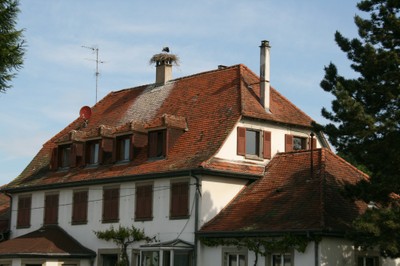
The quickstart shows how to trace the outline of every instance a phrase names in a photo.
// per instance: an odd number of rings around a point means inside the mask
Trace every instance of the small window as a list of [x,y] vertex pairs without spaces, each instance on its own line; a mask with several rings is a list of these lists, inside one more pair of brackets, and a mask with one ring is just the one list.
[[182,219],[186,218],[189,214],[189,181],[182,181],[180,182],[175,182],[171,183],[171,187],[170,210],[170,218],[173,219]]
[[116,266],[118,263],[118,254],[101,254],[102,266]]
[[157,131],[149,132],[149,139],[148,143],[149,147],[149,158],[161,158],[166,156],[166,130],[159,130]]
[[357,266],[379,266],[379,257],[377,256],[359,256]]
[[136,188],[135,216],[135,220],[150,220],[154,217],[152,217],[153,199],[153,185],[151,184],[146,184],[144,185],[137,185]]
[[302,150],[307,149],[307,138],[301,137],[295,137],[297,136],[293,137],[293,150]]
[[126,161],[130,160],[131,148],[131,136],[125,136],[117,138],[117,161]]
[[146,251],[142,252],[142,261],[141,265],[144,266],[159,266],[159,252],[157,251]]
[[57,194],[49,194],[45,196],[45,200],[44,219],[44,224],[46,225],[53,224],[57,224],[58,222],[58,213],[59,199],[59,195]]
[[66,144],[68,145],[63,145],[59,146],[59,153],[58,164],[60,168],[67,168],[71,166],[71,144]]
[[237,127],[237,154],[240,155],[247,157],[245,158],[256,159],[260,158],[267,159],[271,159],[271,132],[245,128],[241,127]]
[[102,218],[103,223],[105,223],[118,222],[119,218],[119,188],[104,188],[103,193],[103,220]]
[[86,190],[84,191],[74,191],[73,196],[72,217],[72,224],[86,224],[87,222],[88,199],[88,191]]
[[87,155],[86,153],[87,159],[87,163],[90,165],[95,165],[99,164],[100,160],[99,161],[100,149],[100,142],[98,141],[92,141],[87,143]]
[[25,228],[30,227],[31,211],[31,197],[30,195],[28,196],[22,196],[18,197],[18,203],[17,222],[17,228]]
[[235,251],[232,251],[228,252],[224,252],[224,254],[223,261],[224,259],[223,265],[226,266],[247,266],[247,252]]
[[272,257],[272,266],[291,266],[292,264],[292,258],[291,254],[273,254]]

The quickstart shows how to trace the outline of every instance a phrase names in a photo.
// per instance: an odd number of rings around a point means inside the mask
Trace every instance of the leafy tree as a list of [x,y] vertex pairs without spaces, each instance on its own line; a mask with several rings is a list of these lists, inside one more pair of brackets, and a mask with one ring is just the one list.
[[358,28],[359,38],[349,39],[336,32],[335,40],[341,50],[347,54],[348,59],[352,61],[351,68],[356,72],[356,78],[346,78],[338,74],[336,66],[332,63],[325,68],[325,76],[321,83],[321,87],[326,91],[332,93],[335,98],[332,102],[332,110],[322,109],[322,115],[332,122],[322,127],[339,154],[364,170],[370,175],[370,182],[362,182],[348,191],[353,195],[368,202],[374,201],[378,207],[368,211],[354,223],[354,230],[351,235],[356,243],[364,247],[379,245],[382,255],[392,257],[400,257],[400,241],[398,225],[399,219],[393,221],[391,225],[381,222],[390,217],[400,217],[400,208],[398,204],[394,204],[391,195],[400,195],[400,189],[400,53],[400,0],[362,0],[357,5],[358,9],[369,14],[365,17],[355,16],[355,23]]
[[17,71],[22,67],[23,61],[23,56],[25,51],[22,30],[15,30],[16,22],[16,18],[19,11],[18,5],[19,5],[18,0],[0,0],[0,92],[4,92],[12,86],[8,83],[15,77]]
[[120,224],[117,230],[112,226],[108,229],[104,231],[94,231],[95,235],[100,239],[107,241],[112,241],[117,245],[120,250],[120,255],[118,265],[123,266],[129,266],[129,260],[127,250],[128,246],[134,243],[134,242],[138,242],[143,240],[149,242],[153,240],[150,237],[146,236],[143,229],[141,230],[133,226],[129,228],[130,227],[122,227]]

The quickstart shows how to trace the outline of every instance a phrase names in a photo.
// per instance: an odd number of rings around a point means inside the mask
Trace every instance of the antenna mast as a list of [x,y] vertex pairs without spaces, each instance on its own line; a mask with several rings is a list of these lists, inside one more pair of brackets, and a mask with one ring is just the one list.
[[96,79],[95,80],[96,92],[95,99],[95,103],[97,103],[98,87],[98,77],[100,73],[99,72],[99,66],[98,68],[99,63],[104,63],[104,61],[99,60],[99,49],[98,47],[94,47],[82,46],[84,48],[89,49],[96,53],[96,59],[94,60],[96,63],[96,70],[95,75]]

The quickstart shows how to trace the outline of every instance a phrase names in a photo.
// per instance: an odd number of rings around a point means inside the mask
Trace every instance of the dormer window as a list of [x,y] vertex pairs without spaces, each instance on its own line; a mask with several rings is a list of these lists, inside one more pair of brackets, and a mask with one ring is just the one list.
[[116,143],[117,141],[116,153],[117,151],[116,157],[117,155],[117,161],[129,161],[131,157],[131,137],[130,135],[128,136],[124,136],[118,137]]
[[257,159],[261,158],[266,159],[271,159],[271,132],[241,127],[237,127],[237,154],[244,156],[249,159]]
[[100,143],[97,139],[96,141],[91,141],[86,143],[87,150],[86,148],[87,153],[86,154],[87,158],[86,162],[90,165],[95,165],[99,164],[99,159]]
[[162,158],[166,156],[166,130],[156,130],[158,131],[153,131],[149,132],[149,139],[148,143],[149,147],[149,158]]
[[[285,152],[295,151],[300,150],[311,149],[310,140],[311,139],[306,137],[300,136],[296,136],[288,134],[286,134],[285,137]],[[313,149],[317,148],[316,147],[316,139],[314,138],[313,137],[312,144]]]
[[293,137],[293,150],[302,150],[307,148],[307,138],[301,137],[295,137],[297,136]]
[[67,145],[63,145],[59,146],[59,156],[58,160],[59,160],[58,164],[60,168],[66,168],[70,167],[71,163],[71,149],[72,145],[70,144],[65,144]]

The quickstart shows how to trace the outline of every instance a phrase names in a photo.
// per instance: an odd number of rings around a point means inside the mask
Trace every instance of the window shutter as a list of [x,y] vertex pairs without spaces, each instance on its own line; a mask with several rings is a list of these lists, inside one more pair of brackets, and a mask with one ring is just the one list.
[[44,224],[57,224],[58,220],[58,203],[59,197],[58,199],[58,194],[54,194],[50,195],[46,195],[45,200],[45,207],[44,220]]
[[58,167],[58,147],[54,148],[53,148],[51,152],[51,156],[50,165],[51,170],[56,170]]
[[20,197],[18,201],[18,205],[17,222],[17,228],[25,227],[29,227],[30,225],[31,205],[31,198],[30,196],[28,197]]
[[76,157],[76,145],[72,144],[71,146],[70,159],[70,167],[76,167],[77,158]]
[[78,156],[83,157],[84,155],[84,144],[81,142],[76,142],[72,145],[75,147],[75,152],[77,157]]
[[245,140],[246,134],[246,128],[240,127],[238,127],[237,130],[237,155],[245,155],[246,151],[246,138]]
[[114,144],[113,138],[103,138],[102,141],[102,148],[104,152],[112,152],[113,150],[113,142]]
[[107,189],[104,189],[103,194],[103,222],[108,222],[117,221],[119,217],[119,188],[111,188]]
[[271,132],[267,131],[263,131],[263,158],[266,159],[271,159]]
[[80,191],[78,192],[74,192],[73,197],[73,205],[72,222],[75,223],[82,223],[87,222],[87,213],[88,195],[88,191]]
[[285,152],[289,152],[293,150],[293,135],[287,134],[285,134]]
[[168,135],[167,130],[163,130],[162,133],[162,154],[165,158],[167,156],[168,148]]
[[171,186],[171,199],[170,214],[171,218],[175,218],[186,217],[189,213],[188,209],[189,201],[188,203],[189,197],[189,183],[187,182],[179,182],[177,183],[172,183]]
[[152,217],[152,209],[153,193],[153,189],[152,185],[144,185],[140,186],[137,186],[136,189],[135,219],[151,219]]
[[135,135],[132,135],[130,138],[130,147],[129,156],[129,160],[132,161],[134,156],[134,147]]
[[148,145],[149,149],[148,154],[149,154],[149,158],[152,158],[157,156],[157,133],[156,131],[154,132],[149,132],[149,138]]

